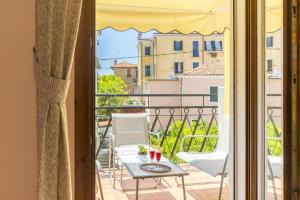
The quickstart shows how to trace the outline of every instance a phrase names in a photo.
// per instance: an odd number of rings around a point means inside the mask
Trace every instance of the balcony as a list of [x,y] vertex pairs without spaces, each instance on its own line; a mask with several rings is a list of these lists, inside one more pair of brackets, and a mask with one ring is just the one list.
[[[220,120],[222,120],[219,115],[220,109],[223,110],[221,102],[211,102],[210,100],[213,95],[207,94],[104,94],[97,94],[95,100],[106,102],[117,102],[116,99],[120,98],[124,100],[122,104],[116,105],[102,105],[96,108],[96,159],[101,162],[102,169],[99,173],[102,185],[105,191],[104,195],[105,199],[119,199],[117,200],[135,199],[135,180],[130,177],[129,173],[125,171],[123,177],[122,185],[130,189],[123,190],[118,180],[114,190],[109,174],[108,165],[108,151],[110,138],[109,136],[112,131],[112,113],[146,113],[149,126],[149,131],[159,133],[162,138],[158,141],[155,137],[151,137],[151,141],[155,144],[163,148],[163,155],[171,161],[189,172],[189,176],[186,177],[186,193],[187,199],[202,200],[214,200],[218,199],[220,191],[221,176],[212,176],[205,172],[194,167],[180,159],[175,155],[183,149],[186,152],[198,152],[209,153],[215,151],[218,142],[218,136],[220,133]],[[180,186],[174,177],[162,178],[161,184],[156,189],[141,189],[139,195],[140,199],[146,200],[155,199],[183,199]],[[281,141],[275,140],[276,137],[280,137],[281,131],[279,125],[281,121],[280,111],[281,107],[270,105],[267,108],[267,126],[269,139],[268,144],[268,154],[276,156],[280,155],[281,151]],[[268,199],[280,199],[281,193],[281,183],[279,179],[275,178],[270,178],[268,182]],[[221,199],[229,199],[229,176],[227,175],[224,180]],[[154,184],[153,179],[145,179],[140,183],[140,187],[148,187]],[[190,135],[217,136],[217,137],[211,137],[188,138],[186,141],[182,142],[185,136]],[[116,164],[116,178],[121,176],[120,165]],[[277,98],[281,95],[275,94],[269,94],[267,98]],[[100,198],[99,188],[98,187],[96,196]],[[217,99],[222,99],[219,95]]]

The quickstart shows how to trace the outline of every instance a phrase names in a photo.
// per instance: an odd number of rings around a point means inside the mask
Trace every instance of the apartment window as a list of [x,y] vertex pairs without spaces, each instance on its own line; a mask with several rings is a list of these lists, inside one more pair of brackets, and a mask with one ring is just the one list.
[[175,74],[179,74],[183,73],[183,62],[175,62],[174,65],[174,72]]
[[152,75],[151,71],[152,73],[151,68],[151,66],[147,65],[146,64],[144,72],[145,76],[151,76]]
[[211,47],[212,51],[216,51],[216,42],[215,41],[211,41]]
[[131,71],[131,69],[127,69],[127,77],[131,77],[132,76]]
[[209,88],[210,92],[210,102],[218,102],[218,86],[210,86],[210,90]]
[[192,45],[193,43],[193,57],[199,57],[199,42],[197,41],[193,41]]
[[267,60],[267,72],[272,72],[273,70],[273,61],[271,60]]
[[204,50],[207,51],[222,51],[223,49],[223,42],[221,41],[205,41],[204,44]]
[[199,67],[199,62],[193,62],[193,69]]
[[266,40],[266,46],[270,48],[271,47],[273,47],[273,36],[269,36],[271,37],[267,37]]
[[223,42],[221,41],[218,42],[219,46],[221,52],[223,49]]
[[150,47],[145,47],[145,56],[150,56],[151,55],[150,51]]
[[183,49],[183,41],[174,41],[174,51],[182,51]]

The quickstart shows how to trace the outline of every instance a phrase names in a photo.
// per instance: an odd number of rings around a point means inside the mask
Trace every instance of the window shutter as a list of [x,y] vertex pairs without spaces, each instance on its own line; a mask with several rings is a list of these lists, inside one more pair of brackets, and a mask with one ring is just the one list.
[[178,63],[176,61],[174,64],[174,73],[178,73]]
[[193,62],[193,68],[195,68],[199,67],[199,62]]
[[273,47],[273,36],[271,36],[270,39],[270,47]]
[[218,100],[218,86],[210,86],[210,96],[211,94],[210,98],[210,102],[217,102]]
[[273,47],[273,36],[269,36],[271,37],[267,37],[266,40],[266,46],[269,47]]
[[176,50],[176,41],[173,41],[173,48],[175,52]]
[[273,61],[271,60],[267,60],[267,72],[272,72],[273,70]]
[[193,43],[193,57],[199,57],[199,42],[197,41],[193,41],[192,45]]
[[183,64],[185,63],[181,62],[180,65],[181,65],[180,70],[181,71],[178,73],[183,73],[183,68],[184,68]]
[[212,51],[216,51],[216,46],[215,41],[211,41],[211,45]]
[[146,56],[150,56],[150,47],[145,47],[145,54]]

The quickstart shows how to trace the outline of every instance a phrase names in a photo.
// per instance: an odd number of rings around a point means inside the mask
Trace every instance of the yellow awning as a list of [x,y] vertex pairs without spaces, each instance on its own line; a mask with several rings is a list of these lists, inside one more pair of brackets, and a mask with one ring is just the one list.
[[[216,32],[221,33],[227,28],[230,28],[230,0],[144,0],[96,0],[96,29],[101,30],[108,27],[111,27],[117,30],[122,31],[132,28],[142,32],[146,32],[154,29],[160,32],[165,33],[176,30],[182,33],[188,33],[197,32],[206,35]],[[267,0],[266,19],[267,31],[272,32],[278,30],[282,24],[282,0]]]

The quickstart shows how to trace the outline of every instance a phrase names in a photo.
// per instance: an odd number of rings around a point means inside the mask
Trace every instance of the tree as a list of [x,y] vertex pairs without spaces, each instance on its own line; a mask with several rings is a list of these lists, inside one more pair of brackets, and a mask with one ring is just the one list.
[[[97,89],[97,94],[127,94],[127,84],[119,77],[115,75],[100,75],[98,76]],[[124,97],[105,97],[97,97],[97,107],[106,106],[119,106],[124,104],[127,102],[128,98]],[[98,114],[104,115],[103,114],[107,115],[107,114],[111,113],[111,110],[98,110]]]

